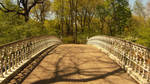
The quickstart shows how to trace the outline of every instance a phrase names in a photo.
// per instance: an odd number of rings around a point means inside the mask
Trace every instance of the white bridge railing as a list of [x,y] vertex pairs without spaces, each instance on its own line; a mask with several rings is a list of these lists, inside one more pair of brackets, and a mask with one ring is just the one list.
[[0,83],[4,83],[2,82],[9,80],[6,78],[8,78],[17,70],[23,65],[26,63],[32,58],[44,50],[52,46],[61,44],[62,42],[58,38],[51,36],[39,36],[41,37],[36,37],[23,40],[19,41],[18,41],[11,43],[1,46],[0,47]]
[[103,36],[95,36],[90,38],[89,37],[87,44],[95,45],[95,46],[99,48],[105,52],[109,54],[109,57],[116,61],[120,66],[126,70],[129,74],[131,76],[138,82],[141,84],[150,84],[150,49],[140,45],[130,42],[117,38],[113,37]]

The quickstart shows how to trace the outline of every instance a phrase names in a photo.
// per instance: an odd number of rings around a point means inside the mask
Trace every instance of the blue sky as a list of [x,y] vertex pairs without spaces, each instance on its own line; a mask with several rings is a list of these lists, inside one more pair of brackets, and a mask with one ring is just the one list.
[[[132,8],[134,4],[134,2],[135,0],[129,0],[129,2],[131,6]],[[141,0],[144,5],[145,7],[146,5],[149,0]]]

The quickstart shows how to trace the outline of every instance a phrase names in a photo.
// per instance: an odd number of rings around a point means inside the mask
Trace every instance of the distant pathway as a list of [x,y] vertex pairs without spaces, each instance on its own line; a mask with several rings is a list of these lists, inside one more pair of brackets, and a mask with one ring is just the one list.
[[110,59],[107,55],[96,48],[92,46],[88,45],[80,45],[70,44],[66,44],[58,47],[52,52],[50,52],[48,56],[45,57],[42,61],[31,73],[23,82],[22,84],[138,84],[130,77],[114,62]]

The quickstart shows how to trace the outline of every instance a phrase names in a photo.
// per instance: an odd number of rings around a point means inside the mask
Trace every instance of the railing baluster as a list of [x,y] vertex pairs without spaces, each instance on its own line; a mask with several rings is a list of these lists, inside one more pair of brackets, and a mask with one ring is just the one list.
[[11,57],[11,52],[9,52],[8,59],[8,71],[11,72],[11,61],[12,55]]
[[12,69],[15,69],[15,57],[14,52],[13,50],[11,54],[12,58]]
[[20,44],[20,62],[22,65],[23,61],[23,46],[22,48],[23,44],[21,42]]
[[7,66],[8,59],[8,55],[7,57],[6,52],[5,50],[4,59],[4,65],[5,69],[4,67],[6,76],[8,72],[7,73],[8,65]]

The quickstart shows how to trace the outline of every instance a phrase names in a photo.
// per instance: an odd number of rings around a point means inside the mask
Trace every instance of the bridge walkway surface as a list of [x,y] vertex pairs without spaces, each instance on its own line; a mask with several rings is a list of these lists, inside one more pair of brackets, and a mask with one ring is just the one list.
[[[74,44],[65,44],[59,46],[51,52],[48,53],[48,54],[39,64],[27,77],[22,83],[23,84],[137,84],[131,77],[112,60],[104,53],[99,50],[95,47],[90,45],[86,45],[78,44],[80,45]],[[14,80],[10,81],[13,82],[13,81]]]

